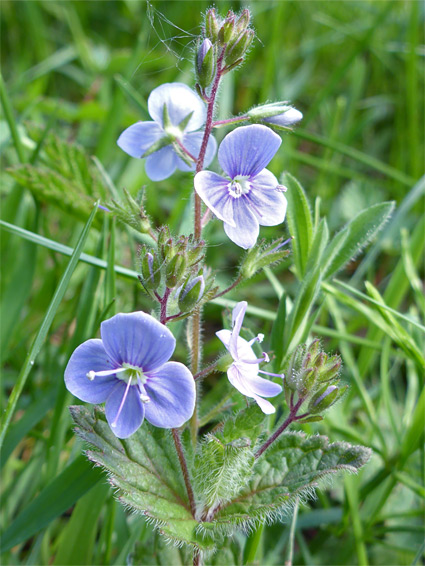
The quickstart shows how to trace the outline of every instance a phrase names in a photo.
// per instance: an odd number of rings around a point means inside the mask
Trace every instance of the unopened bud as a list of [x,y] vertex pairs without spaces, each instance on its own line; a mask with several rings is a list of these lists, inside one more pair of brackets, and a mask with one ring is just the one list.
[[202,275],[200,275],[187,282],[181,289],[179,294],[178,303],[179,309],[183,312],[188,312],[192,310],[200,300],[204,293],[205,287],[205,283],[204,279]]
[[314,368],[309,368],[304,371],[301,371],[298,377],[297,382],[297,390],[300,396],[303,397],[307,396],[308,394],[313,388],[317,379],[317,370]]
[[327,363],[322,366],[319,370],[319,374],[318,381],[322,383],[328,382],[337,379],[339,375],[342,363],[340,356],[332,356]]
[[236,23],[236,28],[237,32],[241,32],[247,29],[249,25],[250,21],[250,12],[248,9],[244,9],[241,13]]
[[254,108],[248,111],[247,114],[251,118],[253,122],[261,122],[266,123],[280,127],[287,128],[301,120],[303,118],[303,114],[286,102],[282,101],[263,105]]
[[207,38],[211,40],[212,44],[216,42],[218,38],[219,29],[219,25],[217,19],[215,9],[209,9],[206,14],[205,27],[205,34]]
[[284,242],[283,238],[273,242],[266,247],[260,246],[255,246],[249,249],[243,261],[240,269],[240,273],[244,279],[248,279],[261,269],[284,259],[289,255],[290,250],[282,249],[287,243],[291,241],[291,238],[285,241]]
[[164,258],[165,260],[169,260],[174,256],[176,252],[172,238],[168,238],[163,247],[163,252]]
[[186,269],[187,265],[187,261],[185,256],[181,253],[177,253],[168,263],[166,267],[166,284],[168,288],[173,288],[181,281],[184,276]]
[[339,388],[335,385],[325,385],[316,392],[311,399],[309,403],[308,408],[309,413],[313,414],[317,414],[322,412],[332,406],[344,393],[348,386],[346,386]]
[[161,272],[159,263],[157,257],[151,253],[147,252],[142,259],[141,269],[142,273],[143,284],[146,289],[151,290],[156,290],[159,286],[161,282]]
[[234,32],[235,28],[235,17],[233,13],[229,11],[228,15],[225,20],[219,31],[218,35],[218,39],[221,45],[224,45],[229,43],[233,37]]
[[235,41],[230,43],[226,52],[226,65],[229,66],[234,64],[238,61],[243,58],[253,39],[254,35],[253,30],[246,30],[237,37]]
[[196,54],[196,66],[195,64],[197,80],[202,89],[208,87],[211,83],[215,74],[215,62],[214,49],[210,39],[206,38],[202,43]]

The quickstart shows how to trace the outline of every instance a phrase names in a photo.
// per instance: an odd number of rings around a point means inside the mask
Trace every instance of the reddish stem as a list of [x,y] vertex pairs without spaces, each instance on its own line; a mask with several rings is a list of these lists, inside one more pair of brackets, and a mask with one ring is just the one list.
[[160,322],[165,325],[167,321],[167,304],[169,296],[172,290],[167,287],[162,298],[163,299],[160,299],[161,308],[160,313]]
[[[225,48],[223,48],[217,61],[217,70],[209,98],[205,128],[204,134],[196,167],[196,173],[200,172],[203,168],[209,137],[212,131],[213,117],[215,101],[222,73],[222,64],[225,52]],[[202,230],[201,219],[201,200],[195,191],[195,234],[194,232],[195,239],[200,239]]]
[[304,398],[301,398],[291,409],[290,413],[286,420],[264,443],[257,451],[255,454],[255,459],[258,459],[262,454],[278,437],[281,433],[293,423],[297,419],[296,415],[299,409],[304,401]]

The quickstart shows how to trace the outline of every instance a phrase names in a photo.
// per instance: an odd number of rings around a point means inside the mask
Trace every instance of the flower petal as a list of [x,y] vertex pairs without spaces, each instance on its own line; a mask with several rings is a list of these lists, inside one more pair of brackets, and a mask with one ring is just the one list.
[[170,330],[151,316],[142,312],[136,312],[128,314],[121,313],[101,323],[101,336],[106,351],[115,361],[118,366],[127,363],[139,367],[144,371],[153,370],[163,365],[171,356],[175,348],[175,339]]
[[[118,438],[128,438],[139,428],[143,421],[144,417],[144,406],[140,399],[137,386],[131,385],[127,394],[124,404],[121,409],[121,404],[126,391],[126,383],[121,380],[112,391],[106,401],[105,410],[107,421],[113,432]],[[119,411],[119,416],[117,417]]]
[[83,401],[96,404],[104,402],[117,382],[117,378],[113,375],[107,376],[97,376],[92,381],[87,378],[87,373],[91,371],[101,371],[114,369],[118,368],[118,364],[108,355],[100,339],[91,339],[78,346],[71,356],[69,361],[65,370],[65,383],[68,390],[75,396]]
[[153,181],[160,181],[165,179],[172,175],[176,169],[178,158],[171,145],[168,145],[155,152],[147,157],[145,165],[145,170],[148,177]]
[[149,372],[148,378],[144,386],[150,401],[145,404],[145,415],[147,420],[157,427],[166,428],[174,428],[182,426],[192,415],[194,410],[196,393],[195,382],[191,373],[187,367],[180,363],[176,362],[168,362],[154,372]]
[[260,225],[267,226],[272,226],[277,225],[283,222],[285,217],[287,205],[287,201],[282,191],[278,189],[278,183],[276,178],[269,170],[265,169],[251,180],[251,191],[245,197],[249,202],[250,208],[256,217]]
[[274,397],[282,392],[282,387],[272,381],[263,378],[257,375],[253,376],[250,370],[251,364],[244,364],[240,362],[237,362],[237,366],[246,388],[251,392],[251,396],[255,395],[259,395],[263,397]]
[[233,204],[234,198],[228,192],[229,180],[213,172],[207,171],[201,171],[195,175],[194,182],[194,186],[196,191],[200,197],[212,212],[220,219],[232,226],[236,226],[233,219]]
[[[198,158],[204,134],[203,132],[194,132],[185,134],[180,141],[186,149],[195,157]],[[207,167],[212,161],[215,155],[217,148],[217,143],[214,137],[210,134],[204,160],[204,167]],[[177,157],[177,167],[183,171],[194,171],[196,167],[195,163],[191,166],[187,165],[181,158]]]
[[206,106],[198,95],[186,85],[182,83],[166,83],[154,89],[151,93],[148,99],[148,108],[150,116],[163,128],[163,110],[164,104],[166,104],[170,120],[173,126],[177,126],[187,115],[193,112],[192,116],[185,129],[187,131],[193,131],[198,129],[205,123],[206,115]]
[[235,226],[231,225],[225,221],[223,227],[228,237],[237,245],[245,249],[251,248],[256,243],[259,233],[259,224],[257,218],[251,210],[246,195],[239,198],[232,198],[233,212],[233,219]]
[[120,148],[132,157],[140,158],[155,142],[165,135],[164,131],[157,123],[150,121],[144,122],[137,122],[122,132],[122,133],[118,139],[117,143]]
[[232,312],[232,331],[229,346],[229,350],[235,360],[239,359],[238,352],[238,341],[241,328],[248,304],[246,301],[242,301],[237,303]]
[[254,395],[253,397],[255,401],[256,401],[263,413],[268,414],[272,414],[276,412],[276,410],[274,406],[267,400],[257,395]]
[[218,159],[223,171],[233,179],[237,176],[255,176],[265,168],[277,151],[281,143],[281,138],[269,128],[265,126],[256,124],[237,128],[231,132],[223,139],[218,152]]

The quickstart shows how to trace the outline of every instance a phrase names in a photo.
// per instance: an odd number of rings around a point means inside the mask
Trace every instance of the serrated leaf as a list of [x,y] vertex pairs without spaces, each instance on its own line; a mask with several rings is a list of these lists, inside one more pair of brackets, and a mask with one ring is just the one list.
[[301,280],[305,274],[306,267],[313,238],[313,224],[311,212],[307,198],[303,189],[297,180],[291,174],[284,174],[283,183],[288,189],[286,196],[288,201],[287,218],[290,233],[294,238],[292,245],[295,266],[298,278]]
[[151,521],[164,537],[178,544],[184,544],[204,550],[214,549],[213,533],[206,524],[202,536],[198,532],[198,523],[192,516],[184,482],[170,431],[154,427],[146,422],[130,438],[123,440],[116,438],[107,424],[103,410],[98,408],[92,409],[82,406],[73,406],[70,411],[77,426],[76,433],[94,448],[86,453],[90,460],[108,471],[110,483],[116,488],[116,492],[121,502],[132,509],[140,512]]
[[355,472],[368,461],[371,453],[370,449],[360,446],[353,446],[344,442],[330,443],[326,436],[306,437],[305,433],[293,433],[282,434],[256,462],[251,480],[235,499],[222,506],[214,518],[214,522],[222,525],[224,532],[237,525],[248,527],[257,521],[277,519],[282,511],[287,507],[296,496],[308,496],[322,478],[340,471]]
[[350,261],[367,245],[386,222],[394,209],[394,202],[383,202],[370,207],[364,210],[357,215],[335,236],[327,247],[324,253],[323,264],[323,278],[330,278]]

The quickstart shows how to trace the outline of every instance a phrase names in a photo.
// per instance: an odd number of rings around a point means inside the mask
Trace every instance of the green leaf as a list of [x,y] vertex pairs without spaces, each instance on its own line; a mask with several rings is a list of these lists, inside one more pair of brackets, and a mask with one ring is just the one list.
[[323,278],[330,278],[356,256],[373,238],[388,220],[394,209],[394,202],[385,202],[370,207],[362,211],[353,219],[335,236],[327,247],[324,253],[323,264]]
[[23,510],[2,535],[1,550],[3,552],[27,540],[46,526],[54,519],[65,512],[101,478],[101,472],[93,467],[84,457],[80,456],[76,459],[48,485],[44,488],[38,496]]
[[371,454],[371,450],[361,446],[353,446],[344,442],[330,443],[325,436],[306,437],[304,433],[286,433],[277,439],[256,462],[251,479],[237,497],[222,507],[215,516],[213,524],[221,525],[224,532],[229,531],[236,525],[249,526],[265,520],[277,519],[282,511],[298,496],[305,497],[311,495],[318,482],[325,477],[341,471],[355,472],[367,462]]
[[303,189],[296,179],[289,174],[284,174],[283,183],[288,189],[286,195],[288,202],[287,217],[290,234],[295,238],[292,244],[293,253],[295,266],[298,278],[301,280],[305,274],[308,259],[313,238],[313,224],[311,212],[307,198]]
[[88,459],[107,470],[110,482],[122,503],[141,513],[152,522],[162,535],[177,544],[184,544],[204,550],[214,549],[212,533],[207,534],[208,524],[203,535],[198,534],[198,523],[192,516],[184,482],[170,431],[154,427],[145,422],[136,433],[126,440],[121,440],[115,437],[106,421],[103,411],[97,408],[93,410],[82,406],[73,406],[70,411],[77,426],[76,432],[84,440],[90,444],[93,449],[87,452]]

